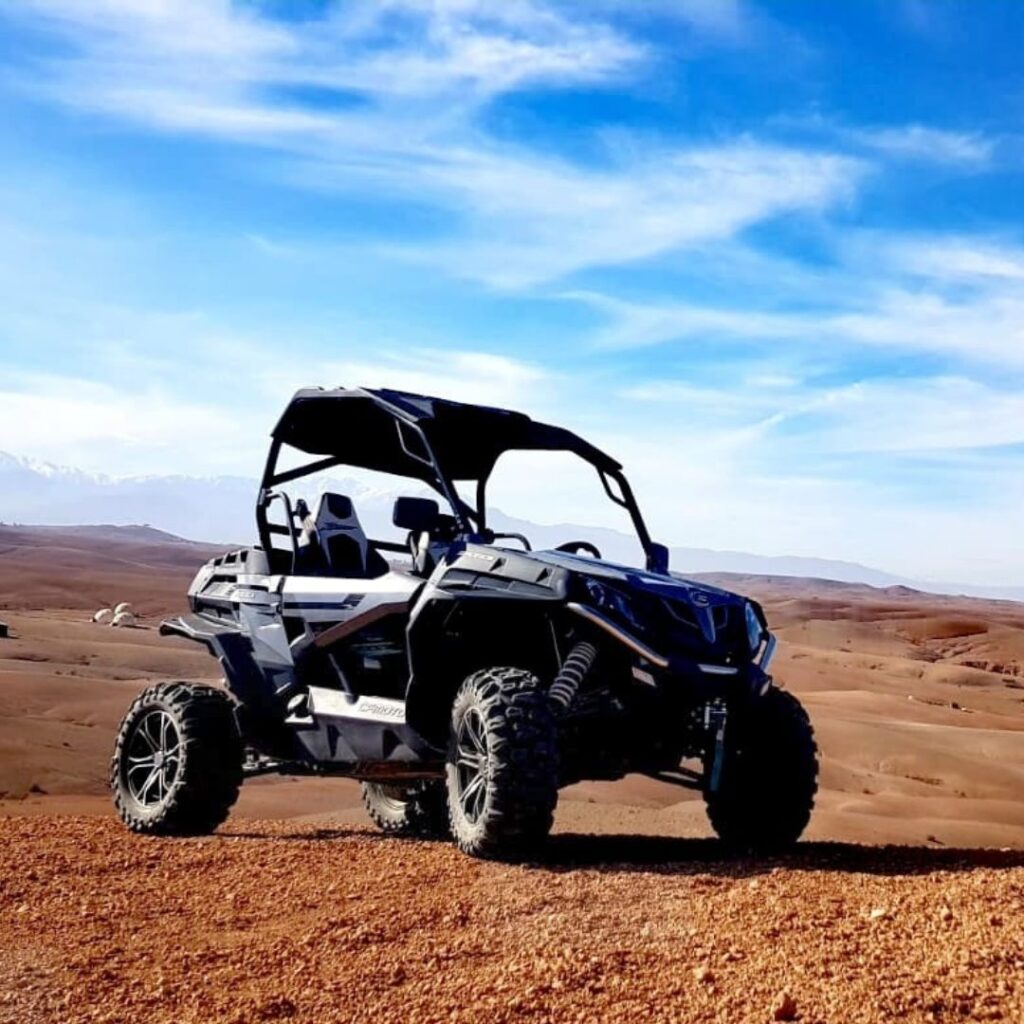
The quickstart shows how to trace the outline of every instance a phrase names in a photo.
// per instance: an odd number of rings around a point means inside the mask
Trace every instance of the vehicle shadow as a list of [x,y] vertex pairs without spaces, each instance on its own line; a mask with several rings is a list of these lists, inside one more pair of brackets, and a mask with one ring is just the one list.
[[[880,875],[893,877],[920,875],[936,872],[964,872],[980,869],[1007,870],[1024,868],[1024,850],[905,846],[874,846],[840,842],[804,841],[787,853],[754,855],[734,851],[718,840],[631,834],[588,834],[567,832],[552,835],[540,856],[521,865],[522,869],[555,872],[594,870],[615,873],[638,872],[665,875],[709,875],[735,879],[752,878],[778,870]],[[406,841],[360,826],[345,825],[292,831],[278,828],[241,828],[219,833],[226,840],[314,842],[354,840],[387,844]],[[417,840],[420,844],[447,846],[447,840]]]
[[257,827],[235,829],[230,827],[219,830],[218,837],[229,840],[268,841],[277,842],[309,842],[354,840],[386,843],[395,841],[393,837],[362,826],[329,826],[291,831],[275,828],[264,829]]
[[1000,870],[1024,868],[1024,850],[1009,850],[906,846],[872,846],[838,842],[802,842],[786,853],[762,855],[735,852],[717,840],[707,839],[618,834],[593,835],[562,832],[551,837],[542,857],[528,864],[529,868],[553,871],[590,870],[682,875],[717,875],[730,878],[749,878],[776,870],[833,872],[893,876],[921,875],[938,871],[959,872],[984,868]]

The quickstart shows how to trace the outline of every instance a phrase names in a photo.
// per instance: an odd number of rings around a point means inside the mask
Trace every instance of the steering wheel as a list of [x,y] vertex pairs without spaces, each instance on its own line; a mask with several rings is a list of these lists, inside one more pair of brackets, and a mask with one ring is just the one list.
[[583,540],[565,542],[554,549],[558,551],[572,554],[584,551],[590,554],[597,559],[602,559],[601,553],[597,547],[590,542]]

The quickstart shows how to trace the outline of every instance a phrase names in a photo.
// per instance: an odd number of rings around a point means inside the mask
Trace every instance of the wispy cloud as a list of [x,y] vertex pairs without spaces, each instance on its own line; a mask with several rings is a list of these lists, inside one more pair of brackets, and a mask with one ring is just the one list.
[[902,126],[851,130],[846,134],[857,144],[880,152],[890,157],[905,160],[960,164],[985,164],[993,157],[994,142],[981,134],[944,130],[918,124]]
[[998,286],[1024,281],[1024,247],[982,236],[942,236],[931,238],[915,237],[909,233],[905,237],[894,240],[885,247],[887,257],[897,268],[918,276],[940,281],[979,284],[989,283]]
[[437,165],[425,172],[425,178],[473,214],[469,234],[451,246],[437,245],[413,255],[441,263],[456,273],[504,287],[521,287],[560,277],[586,267],[628,263],[694,245],[729,238],[753,224],[786,213],[819,210],[851,195],[863,168],[847,158],[741,142],[722,146],[672,150],[621,159],[611,169],[599,171],[528,157],[477,153],[463,161]]
[[[395,113],[403,104],[415,106],[421,118],[442,123],[450,113],[436,108],[439,100],[451,100],[459,113],[498,94],[537,84],[556,85],[601,81],[624,73],[645,53],[645,47],[599,21],[568,17],[553,6],[522,0],[495,5],[474,0],[422,4],[409,0],[351,2],[303,20],[273,20],[227,0],[136,3],[131,0],[102,0],[95,5],[69,0],[34,0],[7,14],[47,28],[66,42],[70,52],[40,58],[32,86],[67,104],[164,127],[208,131],[272,134],[284,128],[343,133],[347,121],[330,107],[355,96],[375,109],[363,113]],[[288,87],[320,88],[326,113],[310,115],[300,95],[289,99]],[[381,137],[378,146],[401,146],[401,139]]]
[[967,377],[939,376],[898,379],[867,379],[838,385],[809,380],[781,379],[775,387],[738,378],[727,385],[700,386],[687,381],[661,380],[633,385],[622,393],[630,401],[664,403],[683,408],[698,421],[713,413],[731,441],[747,443],[753,434],[764,436],[776,430],[775,449],[798,448],[807,456],[810,441],[817,456],[827,453],[949,452],[1024,444],[1024,396],[1017,388],[993,386]]
[[1024,249],[982,238],[873,236],[847,248],[844,265],[832,273],[827,293],[818,292],[813,309],[758,309],[736,304],[721,307],[690,302],[656,300],[624,300],[607,294],[580,290],[563,292],[561,297],[582,302],[606,315],[606,322],[595,331],[594,342],[598,348],[625,349],[673,343],[714,345],[717,341],[738,339],[760,344],[818,346],[825,344],[888,349],[896,353],[930,353],[969,364],[1024,370],[1024,297],[1019,282],[1024,279]]
[[694,339],[736,338],[751,339],[780,339],[786,337],[804,337],[812,322],[808,317],[722,307],[718,308],[683,302],[628,301],[594,291],[578,290],[559,293],[562,298],[582,302],[607,315],[608,321],[594,333],[594,343],[598,348],[615,349],[638,348]]
[[[290,180],[326,189],[373,191],[445,207],[457,215],[450,238],[423,250],[395,250],[500,287],[523,287],[589,267],[625,263],[730,235],[779,214],[821,210],[852,195],[865,166],[851,157],[735,139],[711,145],[644,145],[637,139],[608,149],[597,167],[490,138],[479,123],[480,110],[496,95],[542,83],[553,86],[600,82],[630,74],[649,56],[649,47],[575,8],[517,0],[499,5],[470,0],[425,5],[399,0],[334,9],[320,20],[284,24],[226,4],[108,1],[93,6],[64,0],[34,0],[28,9],[63,37],[71,53],[41,58],[27,85],[56,101],[161,131],[184,132],[274,148],[294,161]],[[693,2],[674,13],[697,27],[720,33],[741,19],[736,5],[714,12]],[[319,90],[320,103],[303,100],[302,88]]]

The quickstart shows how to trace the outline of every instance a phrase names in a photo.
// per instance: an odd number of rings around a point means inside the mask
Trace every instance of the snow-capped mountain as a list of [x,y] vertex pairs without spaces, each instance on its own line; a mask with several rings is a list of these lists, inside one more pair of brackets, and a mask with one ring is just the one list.
[[[190,477],[153,475],[117,478],[15,456],[0,451],[0,522],[52,525],[109,524],[113,525],[146,524],[176,535],[199,541],[249,543],[254,533],[253,511],[258,491],[257,479],[237,476]],[[313,480],[305,494],[311,505],[325,488],[350,495],[356,503],[363,525],[373,535],[388,531],[393,503],[398,492],[367,487],[362,481],[324,475]],[[412,483],[401,494],[427,494],[423,486]]]
[[181,476],[116,478],[24,459],[0,452],[0,521],[11,522],[68,525],[88,523],[130,524],[147,523],[176,534],[202,540],[247,539],[252,529],[251,507],[257,490],[253,481],[238,477],[190,478]]

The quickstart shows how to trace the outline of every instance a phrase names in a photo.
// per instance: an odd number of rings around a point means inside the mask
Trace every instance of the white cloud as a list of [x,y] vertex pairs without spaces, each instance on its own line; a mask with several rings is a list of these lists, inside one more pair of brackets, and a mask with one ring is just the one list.
[[995,149],[992,141],[977,133],[967,133],[944,130],[918,124],[904,126],[870,129],[851,130],[847,134],[852,141],[896,159],[959,164],[986,164],[991,158]]
[[0,450],[113,474],[126,473],[160,474],[182,470],[187,465],[192,473],[230,470],[260,443],[258,435],[245,429],[252,426],[237,411],[187,399],[176,390],[143,385],[129,390],[87,379],[38,374],[8,379],[0,394]]
[[820,335],[838,337],[854,343],[937,353],[969,361],[1024,369],[1024,297],[1017,290],[956,296],[892,287],[881,292],[872,308],[825,317],[820,320]]
[[1024,444],[1024,393],[1015,388],[999,388],[964,377],[932,377],[859,382],[826,391],[802,411],[816,415],[813,428],[816,445],[823,451],[857,452],[925,452],[950,453],[958,450]]
[[986,237],[956,236],[942,236],[929,239],[910,236],[892,242],[887,248],[887,254],[897,268],[922,277],[954,282],[984,283],[986,279],[995,283],[1024,281],[1024,249]]
[[519,287],[566,275],[583,267],[636,261],[672,250],[731,237],[753,224],[785,213],[820,210],[850,196],[864,169],[856,160],[741,142],[727,145],[664,151],[631,157],[608,171],[585,170],[552,161],[478,154],[464,161],[438,165],[425,176],[442,189],[452,189],[476,216],[479,226],[448,250],[432,245],[430,256],[466,276],[478,277],[500,286]]
[[[545,368],[523,360],[476,351],[413,349],[336,359],[310,357],[286,360],[262,338],[244,338],[195,319],[188,325],[191,339],[167,346],[166,354],[133,355],[130,346],[108,351],[100,343],[92,347],[97,374],[109,375],[106,358],[116,359],[118,379],[107,382],[92,378],[8,372],[0,392],[0,450],[117,475],[215,472],[256,474],[274,421],[296,389],[311,386],[388,387],[478,403],[518,408],[540,414],[554,405],[558,394],[558,378]],[[174,335],[174,317],[161,324],[148,316],[132,317],[122,310],[118,318],[128,332],[150,328]],[[233,391],[248,396],[243,404],[224,394],[223,381],[230,380]]]
[[758,376],[732,378],[728,384],[702,384],[662,378],[624,388],[622,397],[634,402],[671,407],[675,422],[711,435],[701,442],[714,445],[719,451],[746,447],[755,436],[763,440],[771,433],[771,446],[776,458],[798,465],[828,454],[898,453],[945,453],[1024,444],[1024,393],[1011,386],[999,387],[963,376],[916,376],[904,378],[870,378],[837,385],[780,376],[772,387],[765,387]]
[[[1024,249],[987,238],[867,235],[845,246],[841,263],[808,292],[816,307],[810,310],[722,307],[683,301],[629,301],[594,291],[565,291],[560,297],[585,303],[608,317],[592,336],[597,348],[626,349],[672,343],[712,345],[717,341],[744,341],[770,349],[813,351],[870,347],[908,353],[928,353],[964,364],[1024,370]],[[747,291],[772,293],[771,280],[748,283]],[[761,271],[770,280],[771,265]]]
[[[623,72],[644,53],[644,47],[597,20],[563,15],[557,8],[530,0],[509,0],[499,5],[473,0],[424,4],[408,0],[368,0],[335,6],[309,20],[275,21],[227,0],[152,0],[140,3],[133,0],[33,0],[10,16],[33,17],[61,33],[77,53],[43,63],[51,84],[69,102],[125,114],[126,82],[167,95],[192,88],[220,107],[229,96],[255,106],[272,104],[259,88],[274,85],[302,85],[353,91],[381,103],[394,98],[450,96],[465,103],[467,92],[485,97],[534,83],[556,84],[600,80]],[[64,87],[78,86],[77,96]]]
[[570,291],[561,293],[561,298],[580,301],[608,315],[608,323],[599,328],[592,338],[598,348],[621,349],[650,346],[678,340],[699,339],[714,340],[723,336],[751,339],[779,338],[804,335],[808,323],[801,317],[762,312],[701,306],[687,303],[630,302],[592,291]]
[[[184,132],[270,147],[295,161],[290,180],[330,189],[388,194],[453,210],[451,241],[404,255],[433,261],[455,273],[505,287],[523,287],[589,267],[640,260],[686,246],[727,238],[775,215],[821,210],[852,195],[865,167],[852,158],[738,140],[714,145],[646,149],[635,140],[618,140],[599,169],[497,143],[479,126],[478,112],[494,95],[535,84],[553,85],[600,81],[629,74],[648,56],[646,47],[578,8],[516,0],[498,5],[477,0],[451,0],[426,6],[407,0],[355,4],[310,22],[276,23],[226,3],[109,0],[97,5],[66,0],[34,0],[28,10],[58,30],[72,54],[42,59],[24,83],[54,100],[161,131]],[[738,7],[711,14],[704,4],[689,4],[676,14],[697,26],[739,19]],[[334,91],[341,104],[303,104],[294,86]]]
[[976,580],[1010,584],[1024,572],[1024,556],[1015,540],[1024,493],[1024,461],[1016,451],[1024,442],[1024,397],[1019,388],[953,376],[869,379],[838,386],[814,381],[779,380],[772,390],[759,386],[754,375],[706,385],[669,376],[622,389],[623,420],[630,424],[612,450],[628,465],[657,535],[697,546],[849,558],[921,579]]

